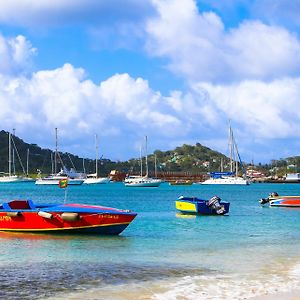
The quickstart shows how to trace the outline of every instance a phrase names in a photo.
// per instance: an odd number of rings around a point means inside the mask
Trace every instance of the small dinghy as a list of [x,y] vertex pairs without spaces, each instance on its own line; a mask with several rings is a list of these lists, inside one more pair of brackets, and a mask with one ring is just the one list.
[[183,213],[205,215],[223,215],[229,213],[229,209],[230,203],[228,202],[221,201],[221,199],[217,196],[215,196],[208,200],[201,199],[196,197],[188,197],[180,196],[175,202],[177,210]]
[[31,200],[14,200],[0,205],[0,231],[29,232],[58,233],[102,234],[105,235],[119,235],[133,220],[137,214],[130,211],[100,206],[77,204],[36,204]]
[[290,207],[300,207],[300,196],[281,196],[277,194],[279,193],[273,192],[269,194],[270,195],[266,198],[263,198],[259,200],[260,204],[265,205],[265,204],[269,204],[271,206]]

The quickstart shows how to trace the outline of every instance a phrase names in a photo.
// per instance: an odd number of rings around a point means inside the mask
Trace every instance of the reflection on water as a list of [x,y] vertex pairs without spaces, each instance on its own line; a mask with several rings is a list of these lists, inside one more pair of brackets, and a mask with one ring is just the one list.
[[180,213],[176,213],[176,217],[179,218],[188,219],[192,219],[196,218],[196,215],[194,214],[188,214]]

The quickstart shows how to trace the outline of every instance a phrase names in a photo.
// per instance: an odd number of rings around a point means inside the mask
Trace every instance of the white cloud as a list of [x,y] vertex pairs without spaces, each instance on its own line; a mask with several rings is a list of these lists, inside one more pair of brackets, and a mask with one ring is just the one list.
[[223,117],[219,118],[221,122],[224,121],[224,116],[228,119],[232,119],[241,126],[239,130],[246,136],[251,136],[251,138],[268,139],[275,139],[296,137],[300,138],[300,133],[298,129],[300,125],[300,113],[298,109],[300,94],[300,78],[285,78],[287,79],[277,80],[267,83],[259,81],[245,81],[228,85],[216,85],[209,83],[199,83],[194,86],[195,91],[201,91],[204,89],[208,92],[210,100],[208,107],[212,110],[217,110],[223,113]]
[[177,135],[179,131],[183,134],[181,120],[169,111],[166,99],[149,88],[148,82],[140,78],[135,79],[126,74],[117,74],[97,85],[85,78],[84,70],[74,68],[71,64],[66,64],[62,67],[54,70],[40,71],[33,74],[31,78],[21,77],[13,79],[1,74],[0,91],[0,117],[3,128],[17,128],[18,132],[23,134],[32,133],[42,136],[45,141],[55,127],[60,128],[61,133],[74,140],[85,140],[87,135],[100,131],[102,135],[109,134],[116,134],[121,135],[128,131],[137,138],[146,133],[168,137]]
[[248,79],[256,79],[267,80],[292,75],[300,75],[300,43],[296,36],[279,26],[270,26],[257,21],[245,21],[236,28],[225,30],[222,20],[213,12],[199,13],[194,0],[170,0],[164,1],[154,0],[158,13],[158,17],[150,19],[147,26],[148,39],[147,46],[148,52],[155,56],[166,57],[169,61],[169,67],[173,72],[182,76],[191,81],[203,81],[226,82]]
[[27,40],[24,36],[20,35],[14,38],[4,38],[0,33],[0,73],[11,75],[15,75],[21,73],[25,73],[29,72],[31,67],[32,59],[36,52],[36,49],[32,47],[31,43]]

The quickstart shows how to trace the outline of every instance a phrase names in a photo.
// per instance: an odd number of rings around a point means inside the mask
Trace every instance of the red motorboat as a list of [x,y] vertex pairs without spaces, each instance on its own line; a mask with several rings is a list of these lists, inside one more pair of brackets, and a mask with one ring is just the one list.
[[268,197],[260,199],[260,203],[263,204],[263,205],[268,203],[271,206],[291,207],[300,207],[300,196],[281,196],[277,194],[279,193],[273,192],[271,193],[270,193]]
[[123,210],[101,206],[78,204],[36,204],[31,200],[15,200],[0,205],[0,231],[29,232],[65,233],[101,234],[106,235],[119,235],[133,220],[137,214],[128,210]]

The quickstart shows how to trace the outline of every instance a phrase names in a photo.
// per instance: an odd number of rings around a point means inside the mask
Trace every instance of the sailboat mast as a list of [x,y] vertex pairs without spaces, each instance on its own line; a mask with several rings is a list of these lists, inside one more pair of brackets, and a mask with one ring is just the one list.
[[[13,147],[12,149],[12,160],[13,172],[14,176],[16,174],[15,161],[15,151]],[[13,133],[12,137],[11,135],[11,140],[13,135],[13,137],[15,136],[15,128],[13,128]]]
[[9,151],[8,155],[9,153],[8,158],[8,171],[10,177],[11,175],[11,162],[12,164],[11,157],[11,134],[9,131],[8,140],[8,153]]
[[29,147],[27,150],[27,155],[26,170],[26,174],[28,177],[29,173]]
[[143,174],[143,168],[142,153],[142,146],[140,146],[140,175],[142,178]]
[[83,173],[86,174],[85,166],[85,162],[84,157],[82,161],[83,169]]
[[148,165],[147,150],[147,136],[145,136],[145,155],[146,169],[146,177],[148,177]]
[[57,128],[55,128],[55,149],[54,164],[54,172],[56,175],[57,171],[57,160],[58,144],[58,137]]
[[155,178],[157,178],[157,157],[155,153],[154,157],[155,161],[154,159],[155,165]]
[[230,157],[230,172],[233,172],[233,143],[232,139],[233,139],[231,126],[229,123],[229,141]]
[[51,163],[51,174],[54,174],[54,165],[53,158],[53,154],[52,150],[50,155]]
[[96,174],[96,178],[98,178],[98,154],[99,156],[98,151],[98,137],[96,133],[95,135],[95,141],[96,157],[95,168],[96,168],[95,172]]

